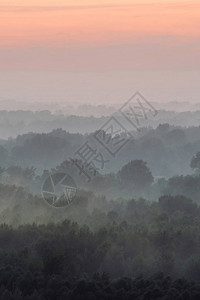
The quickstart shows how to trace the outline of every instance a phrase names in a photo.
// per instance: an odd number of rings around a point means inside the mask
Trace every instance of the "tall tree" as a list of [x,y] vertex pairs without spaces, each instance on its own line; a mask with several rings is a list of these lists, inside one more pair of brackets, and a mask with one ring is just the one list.
[[147,166],[147,163],[142,160],[133,160],[135,161],[130,161],[129,163],[122,167],[122,168],[118,173],[118,177],[124,186],[125,187],[131,190],[135,188],[139,188],[145,187],[149,185],[153,182],[153,178],[152,174],[150,170]]

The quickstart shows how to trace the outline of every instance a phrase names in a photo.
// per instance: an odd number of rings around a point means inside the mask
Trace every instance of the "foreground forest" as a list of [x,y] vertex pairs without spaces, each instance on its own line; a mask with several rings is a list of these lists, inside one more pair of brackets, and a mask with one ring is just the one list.
[[[1,294],[0,299],[129,299],[200,299],[200,260],[199,256],[200,242],[200,207],[191,200],[181,196],[172,197],[168,196],[161,197],[158,202],[149,203],[143,199],[120,202],[116,201],[109,202],[104,199],[95,199],[96,208],[89,213],[90,202],[86,196],[81,198],[77,198],[71,208],[71,217],[78,221],[65,220],[55,223],[54,214],[62,218],[67,212],[57,210],[46,212],[52,220],[46,225],[42,224],[22,225],[15,229],[3,223],[0,228],[0,276]],[[25,207],[21,206],[21,213],[25,213],[28,205],[32,209],[39,204],[31,197]],[[19,190],[14,190],[19,199],[23,194],[19,195]],[[19,204],[17,205],[15,218],[19,211]]]

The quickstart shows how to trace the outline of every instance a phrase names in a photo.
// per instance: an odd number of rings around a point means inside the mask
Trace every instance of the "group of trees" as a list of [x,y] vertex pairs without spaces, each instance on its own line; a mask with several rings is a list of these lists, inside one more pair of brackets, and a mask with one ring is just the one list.
[[[107,201],[103,199],[95,199],[87,194],[85,198],[77,199],[68,214],[77,218],[78,222],[67,220],[55,223],[25,225],[21,225],[14,228],[3,223],[0,227],[0,299],[18,300],[23,299],[33,300],[38,299],[45,300],[78,299],[146,299],[150,300],[159,299],[167,300],[176,299],[186,299],[197,300],[200,296],[200,260],[199,251],[200,243],[199,239],[200,233],[200,207],[191,200],[181,196],[172,197],[168,196],[161,197],[158,202],[150,203],[144,199],[125,201]],[[57,213],[57,220],[66,216],[68,210]],[[27,209],[22,203],[22,213]],[[32,201],[30,198],[30,207],[33,213]],[[17,198],[26,196],[22,193]],[[93,210],[89,212],[93,206]]]
[[[84,106],[80,106],[78,110],[75,110],[70,107],[64,109],[57,113],[53,113],[49,110],[31,111],[27,106],[27,110],[14,110],[12,111],[0,110],[0,138],[16,137],[19,134],[23,134],[29,132],[36,132],[40,133],[44,132],[48,132],[56,128],[62,128],[70,132],[79,132],[83,134],[92,132],[99,129],[109,119],[111,114],[116,113],[117,107],[106,108],[101,106],[92,107]],[[170,111],[164,110],[160,110],[157,116],[151,120],[148,120],[148,124],[155,127],[164,122],[177,126],[195,126],[199,126],[199,121],[200,111],[188,112],[182,113],[172,112],[170,108]],[[59,107],[52,107],[53,111],[59,110]],[[117,115],[119,121],[123,118],[119,115]],[[13,107],[14,103],[9,105]],[[37,103],[34,109],[36,109]]]
[[[148,276],[161,271],[173,278],[184,277],[189,280],[200,280],[200,259],[199,255],[200,239],[200,207],[190,199],[183,196],[161,196],[158,201],[150,202],[144,199],[127,201],[122,199],[108,201],[103,197],[96,197],[90,192],[81,191],[76,196],[71,206],[60,209],[54,209],[45,204],[43,199],[29,195],[23,189],[9,186],[0,185],[0,194],[1,204],[0,222],[14,225],[15,229],[8,226],[2,225],[0,229],[0,254],[4,252],[4,256],[0,261],[3,265],[13,252],[17,251],[16,257],[20,258],[20,252],[26,248],[26,256],[19,263],[20,267],[22,263],[28,266],[49,274],[65,274],[65,276],[78,276],[85,273],[90,277],[97,272],[108,272],[113,279],[123,276],[133,277],[141,275]],[[34,223],[48,225],[28,225],[22,226],[23,223]]]
[[57,129],[47,133],[28,133],[8,140],[0,141],[0,166],[6,168],[15,165],[20,166],[24,168],[33,166],[37,168],[37,172],[40,173],[45,169],[54,168],[65,160],[71,158],[75,157],[75,152],[88,140],[92,141],[92,146],[100,152],[110,162],[104,165],[103,173],[116,172],[126,164],[132,160],[141,160],[145,161],[151,170],[152,174],[156,177],[171,177],[180,174],[186,175],[191,173],[190,163],[191,159],[200,149],[200,132],[199,127],[183,128],[172,126],[168,124],[161,124],[156,129],[148,128],[142,128],[138,134],[134,139],[130,139],[126,146],[122,148],[115,159],[111,158],[103,146],[98,143],[94,138],[92,133],[86,135],[69,133],[62,129]]
[[174,196],[178,194],[191,198],[199,203],[200,187],[199,161],[200,155],[198,152],[191,160],[191,167],[194,171],[194,173],[190,175],[179,175],[166,179],[163,177],[158,179],[154,178],[151,171],[146,162],[142,160],[133,160],[126,164],[117,172],[103,175],[98,172],[92,178],[91,182],[87,182],[83,174],[81,175],[79,171],[75,165],[73,165],[72,161],[66,160],[54,169],[48,170],[43,170],[42,176],[37,175],[36,168],[32,167],[23,168],[19,166],[12,166],[5,168],[0,167],[0,182],[4,184],[14,184],[25,188],[30,193],[40,195],[41,193],[41,187],[44,181],[50,174],[58,172],[64,172],[70,174],[74,179],[78,187],[89,190],[97,194],[103,194],[111,199],[114,197],[136,197],[148,197],[149,200],[154,200],[165,194],[174,195]]
[[[12,268],[8,265],[0,270],[0,276],[3,271],[4,275],[0,280],[1,285],[0,292],[0,299],[3,300],[58,300],[100,300],[104,299],[109,300],[142,300],[140,299],[149,300],[198,300],[200,296],[200,284],[196,282],[191,282],[184,279],[173,280],[168,276],[165,277],[163,273],[156,274],[148,279],[141,276],[134,278],[123,277],[115,280],[110,280],[108,273],[96,274],[91,279],[86,276],[79,278],[64,277],[59,275],[46,276],[42,273],[32,273],[19,268]],[[12,280],[8,279],[12,276]]]

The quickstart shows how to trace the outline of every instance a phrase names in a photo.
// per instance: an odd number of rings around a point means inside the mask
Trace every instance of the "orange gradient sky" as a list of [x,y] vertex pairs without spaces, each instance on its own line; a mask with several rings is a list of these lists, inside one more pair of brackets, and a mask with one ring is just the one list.
[[[139,68],[143,69],[168,67],[175,67],[196,68],[199,63],[194,63],[199,56],[200,44],[200,2],[184,1],[111,1],[75,1],[53,0],[33,1],[0,1],[0,50],[2,54],[1,67],[6,68],[44,68],[63,69],[68,68],[73,69],[84,69],[87,63],[87,69],[104,68],[113,69]],[[123,57],[127,54],[126,58],[123,66]],[[27,61],[29,54],[32,61]],[[154,63],[158,58],[158,66]],[[77,62],[72,60],[77,56]],[[175,62],[177,58],[180,62]],[[105,61],[105,65],[101,64]]]
[[121,72],[150,71],[200,71],[200,1],[190,0],[185,1],[151,0],[114,0],[76,0],[28,0],[0,0],[0,71],[55,72]]

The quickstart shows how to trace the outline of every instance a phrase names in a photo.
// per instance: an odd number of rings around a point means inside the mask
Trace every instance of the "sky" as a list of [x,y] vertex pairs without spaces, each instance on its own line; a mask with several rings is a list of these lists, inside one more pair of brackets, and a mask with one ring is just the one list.
[[28,101],[56,101],[106,103],[119,102],[138,90],[157,101],[177,100],[200,101],[199,93],[200,67],[200,0],[177,0],[173,1],[165,0],[107,0],[28,0],[0,0],[0,99],[14,99]]

